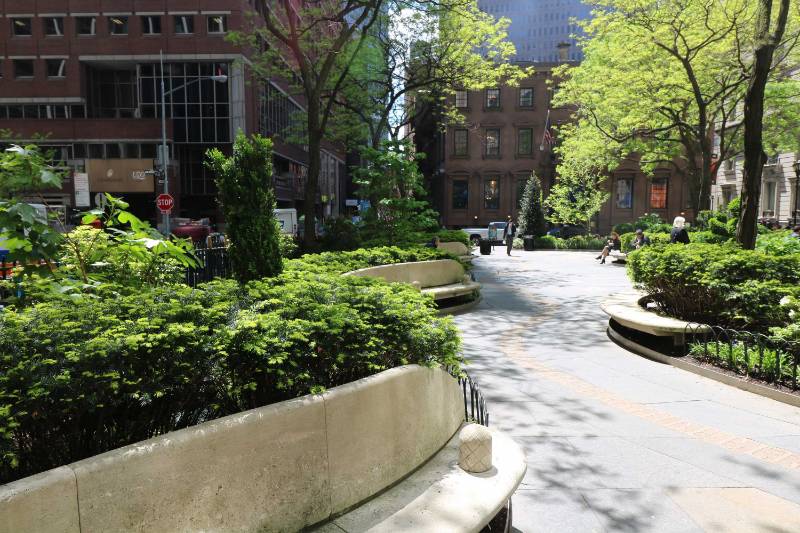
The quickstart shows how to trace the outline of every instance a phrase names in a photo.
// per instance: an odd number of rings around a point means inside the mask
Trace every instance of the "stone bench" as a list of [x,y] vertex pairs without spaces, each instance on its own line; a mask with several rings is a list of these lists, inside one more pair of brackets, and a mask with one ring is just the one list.
[[467,262],[471,262],[474,256],[472,254],[470,248],[460,242],[439,242],[438,249],[448,252],[459,257],[460,260]]
[[613,258],[615,262],[624,263],[626,262],[627,257],[627,253],[620,250],[612,250],[609,252],[609,256]]
[[118,531],[295,531],[317,526],[322,531],[397,531],[407,524],[415,532],[478,531],[488,523],[518,487],[526,469],[522,451],[512,440],[494,431],[493,469],[484,474],[470,474],[453,465],[457,451],[457,432],[465,420],[464,398],[459,382],[443,370],[410,365],[389,370],[327,391],[247,411],[176,431],[0,486],[0,531],[27,533]]
[[708,331],[707,327],[675,318],[647,309],[640,305],[641,295],[633,293],[619,295],[602,303],[601,308],[613,320],[625,327],[648,334],[661,337],[672,337],[676,345],[684,345],[685,333],[700,333]]
[[449,259],[440,260],[392,264],[365,268],[349,272],[343,275],[366,277],[378,277],[390,282],[406,283],[418,286],[423,293],[430,294],[435,300],[439,301],[468,295],[480,290],[481,284],[471,280],[461,264],[457,261]]

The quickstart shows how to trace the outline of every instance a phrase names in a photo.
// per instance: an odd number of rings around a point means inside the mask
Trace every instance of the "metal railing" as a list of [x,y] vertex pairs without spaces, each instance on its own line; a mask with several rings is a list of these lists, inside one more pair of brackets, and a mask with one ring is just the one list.
[[711,364],[737,374],[761,380],[765,382],[798,390],[798,366],[800,362],[800,343],[777,339],[764,334],[737,330],[722,327],[691,323],[685,327],[685,354],[705,363]]
[[200,263],[200,267],[187,269],[185,279],[188,286],[195,287],[201,283],[207,282],[217,278],[226,278],[231,275],[230,260],[228,249],[224,247],[217,247],[213,248],[197,248],[194,253]]
[[486,406],[486,402],[476,382],[468,374],[464,374],[458,378],[463,391],[464,401],[464,408],[465,420],[469,422],[474,422],[489,427],[489,413]]

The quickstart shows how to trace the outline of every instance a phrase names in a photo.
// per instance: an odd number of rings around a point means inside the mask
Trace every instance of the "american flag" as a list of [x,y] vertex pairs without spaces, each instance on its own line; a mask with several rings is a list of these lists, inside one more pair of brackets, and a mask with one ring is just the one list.
[[550,110],[548,110],[542,141],[542,150],[544,145],[546,145],[549,147],[553,145],[553,137],[551,131]]

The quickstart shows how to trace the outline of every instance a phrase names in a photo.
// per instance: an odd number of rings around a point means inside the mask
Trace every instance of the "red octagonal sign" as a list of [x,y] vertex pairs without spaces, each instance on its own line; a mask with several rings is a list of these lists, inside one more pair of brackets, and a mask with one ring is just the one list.
[[174,206],[174,198],[169,194],[161,194],[156,198],[156,203],[159,210],[163,213],[167,213],[171,211]]

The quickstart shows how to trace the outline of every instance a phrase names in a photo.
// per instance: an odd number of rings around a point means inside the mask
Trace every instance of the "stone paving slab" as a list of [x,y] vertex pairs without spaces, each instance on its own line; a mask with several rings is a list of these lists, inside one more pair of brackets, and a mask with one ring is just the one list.
[[[800,409],[768,400],[632,354],[610,341],[606,334],[607,319],[599,304],[632,290],[622,267],[595,264],[592,253],[541,251],[515,254],[511,259],[499,254],[474,259],[475,276],[484,286],[484,299],[470,314],[455,317],[464,337],[465,355],[474,362],[468,370],[481,386],[488,403],[492,424],[509,431],[525,450],[528,471],[513,501],[516,532],[611,531],[746,531],[800,531],[792,521],[766,521],[759,519],[759,507],[781,516],[795,513],[800,495]],[[725,509],[749,494],[758,505],[738,505],[736,514]]]

